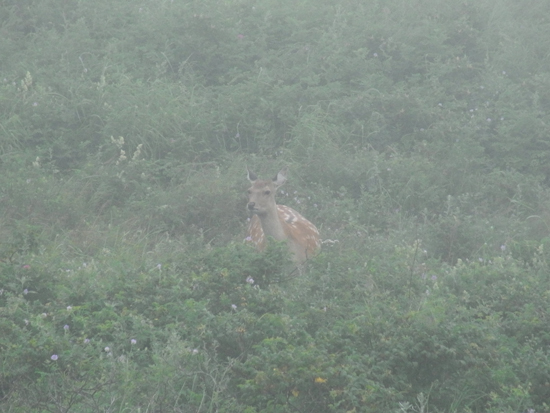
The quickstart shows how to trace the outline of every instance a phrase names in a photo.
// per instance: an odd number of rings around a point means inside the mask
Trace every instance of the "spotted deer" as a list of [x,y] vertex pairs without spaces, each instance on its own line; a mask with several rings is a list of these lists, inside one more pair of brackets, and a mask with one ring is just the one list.
[[284,205],[277,205],[275,201],[275,195],[278,188],[286,182],[287,169],[283,168],[272,180],[261,180],[247,168],[248,178],[252,185],[248,190],[248,201],[247,208],[253,214],[248,229],[248,239],[254,243],[257,249],[261,251],[265,249],[268,237],[272,237],[276,240],[281,241],[286,240],[294,262],[301,264],[314,255],[320,247],[321,243],[319,232],[313,224],[292,208]]

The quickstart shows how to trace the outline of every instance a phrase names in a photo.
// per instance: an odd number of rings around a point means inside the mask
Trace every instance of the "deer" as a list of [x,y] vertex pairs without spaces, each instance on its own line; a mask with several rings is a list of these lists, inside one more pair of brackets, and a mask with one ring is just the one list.
[[287,181],[287,169],[283,167],[272,180],[261,180],[247,167],[248,180],[253,184],[248,190],[248,199],[247,210],[253,214],[249,224],[247,240],[252,241],[258,251],[264,251],[269,236],[278,241],[286,241],[293,261],[300,265],[317,253],[321,245],[319,230],[312,223],[291,207],[276,204],[275,197],[277,189]]

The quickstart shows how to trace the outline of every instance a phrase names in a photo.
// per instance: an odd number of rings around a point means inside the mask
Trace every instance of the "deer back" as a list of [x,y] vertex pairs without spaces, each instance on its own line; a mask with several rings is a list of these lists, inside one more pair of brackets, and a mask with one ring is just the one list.
[[[299,213],[290,207],[283,205],[276,205],[278,218],[280,222],[291,253],[295,261],[299,262],[303,262],[312,257],[317,252],[321,245],[320,235],[316,227]],[[263,251],[266,246],[267,240],[263,230],[261,220],[258,215],[254,215],[251,219],[248,231],[248,235],[258,250]]]

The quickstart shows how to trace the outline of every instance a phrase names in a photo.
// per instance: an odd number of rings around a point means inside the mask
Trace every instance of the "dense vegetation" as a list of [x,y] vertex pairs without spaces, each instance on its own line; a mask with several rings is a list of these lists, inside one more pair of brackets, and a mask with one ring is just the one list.
[[[4,412],[416,412],[546,412],[550,406],[550,2],[519,0],[342,0],[155,0],[1,0],[0,13],[0,411]],[[296,208],[318,226],[326,243],[301,276],[293,274],[284,247],[275,243],[261,255],[245,244],[246,164],[265,177],[288,165],[290,178],[278,196],[279,202]]]

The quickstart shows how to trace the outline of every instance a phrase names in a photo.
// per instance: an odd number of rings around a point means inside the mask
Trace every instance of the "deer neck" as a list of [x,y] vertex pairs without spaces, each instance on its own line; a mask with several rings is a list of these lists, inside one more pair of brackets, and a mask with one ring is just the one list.
[[264,234],[268,237],[273,237],[275,240],[282,241],[286,239],[286,237],[281,221],[280,221],[278,212],[277,205],[275,205],[271,208],[264,214],[257,216],[259,217]]

